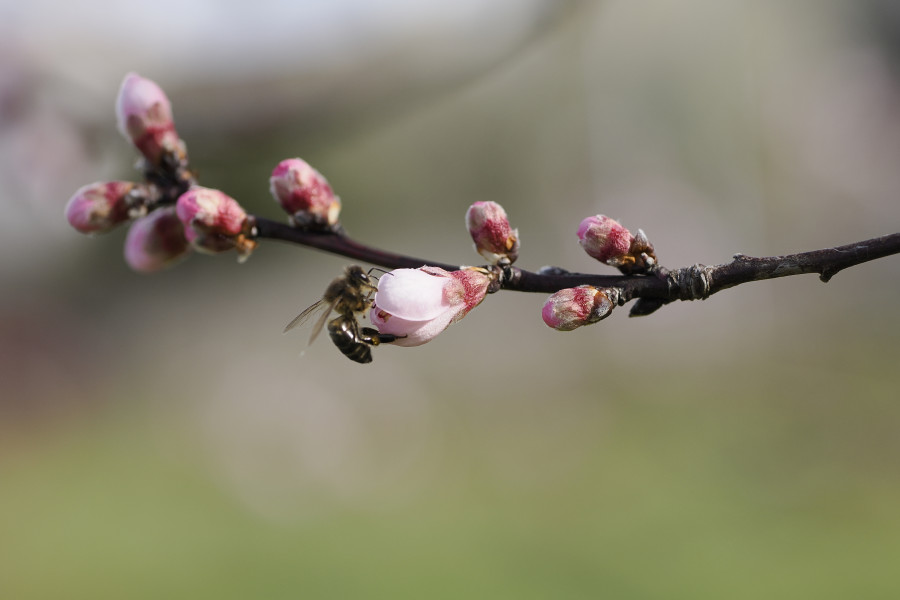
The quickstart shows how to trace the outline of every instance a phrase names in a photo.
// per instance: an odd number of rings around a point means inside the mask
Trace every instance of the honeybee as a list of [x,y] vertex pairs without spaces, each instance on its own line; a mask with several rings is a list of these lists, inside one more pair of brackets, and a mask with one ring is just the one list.
[[[323,298],[307,308],[294,318],[284,329],[285,333],[305,322],[315,311],[322,309],[323,313],[313,328],[309,342],[311,344],[326,324],[330,336],[333,342],[342,353],[352,360],[359,363],[368,363],[372,361],[371,346],[395,341],[399,337],[392,334],[382,334],[376,329],[368,327],[361,327],[357,319],[357,315],[366,311],[374,301],[372,297],[377,290],[375,279],[360,267],[354,265],[346,268],[344,275],[333,280],[324,293]],[[338,316],[328,321],[332,312],[336,312]]]

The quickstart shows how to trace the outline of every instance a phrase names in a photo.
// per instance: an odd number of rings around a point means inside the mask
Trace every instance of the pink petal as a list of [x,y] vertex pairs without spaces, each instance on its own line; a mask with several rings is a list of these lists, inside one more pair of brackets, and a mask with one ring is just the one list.
[[380,332],[402,336],[391,345],[410,347],[421,345],[433,339],[442,332],[465,310],[465,306],[461,304],[454,307],[446,306],[444,312],[431,319],[416,321],[403,319],[385,312],[375,304],[370,311],[370,319]]
[[378,290],[375,296],[375,303],[384,311],[402,319],[410,321],[423,321],[435,318],[450,306],[444,295],[444,289],[450,279],[443,277],[429,274],[417,269],[398,269],[384,275],[379,279]]

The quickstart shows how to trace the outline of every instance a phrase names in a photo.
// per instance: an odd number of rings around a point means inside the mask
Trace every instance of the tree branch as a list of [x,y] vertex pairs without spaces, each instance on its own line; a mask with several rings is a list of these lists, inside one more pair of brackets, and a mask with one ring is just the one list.
[[[818,273],[822,281],[826,282],[843,269],[876,259],[900,253],[900,232],[838,247],[780,256],[758,258],[737,254],[732,262],[713,266],[696,265],[673,270],[660,267],[646,274],[628,275],[605,275],[574,273],[552,267],[533,272],[516,267],[490,267],[499,270],[499,289],[527,292],[550,293],[582,285],[619,289],[621,304],[633,299],[644,299],[632,311],[632,315],[648,314],[663,305],[678,300],[704,299],[715,293],[743,283],[807,273]],[[256,237],[279,240],[318,249],[389,269],[420,267],[424,265],[436,266],[446,270],[459,270],[461,266],[388,252],[365,245],[350,238],[343,229],[319,231],[307,231],[261,217],[255,217]]]
[[255,219],[256,238],[273,239],[310,247],[390,269],[403,268],[417,268],[427,264],[449,270],[459,270],[459,266],[401,255],[367,246],[351,239],[342,228],[319,230],[306,230],[293,227],[287,224],[260,217],[251,217]]

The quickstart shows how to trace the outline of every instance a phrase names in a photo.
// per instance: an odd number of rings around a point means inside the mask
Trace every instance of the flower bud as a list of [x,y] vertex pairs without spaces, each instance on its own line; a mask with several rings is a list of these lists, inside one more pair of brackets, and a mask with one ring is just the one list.
[[66,208],[66,217],[72,227],[83,233],[95,233],[107,231],[130,218],[130,208],[127,196],[135,186],[135,183],[120,181],[94,183],[84,186],[75,192],[68,202]]
[[334,193],[328,182],[321,174],[302,159],[295,158],[281,161],[274,169],[270,178],[270,190],[274,198],[290,216],[292,224],[299,227],[333,227],[338,221],[341,205],[340,200]]
[[542,312],[543,321],[549,326],[560,331],[569,331],[584,325],[594,323],[608,316],[614,308],[618,295],[613,289],[600,289],[587,285],[574,288],[563,289],[551,295],[545,303]]
[[151,165],[159,166],[163,159],[164,155],[173,153],[184,154],[184,149],[175,129],[170,102],[161,88],[153,81],[139,76],[135,73],[129,73],[122,82],[116,103],[116,112],[118,129],[144,156]]
[[369,318],[381,333],[400,336],[393,344],[403,346],[418,346],[431,340],[452,323],[462,318],[483,300],[492,280],[488,272],[482,269],[472,268],[451,272],[435,267],[424,266],[418,269],[398,269],[385,274],[380,278]]
[[589,255],[600,261],[612,266],[620,266],[625,263],[630,252],[632,243],[634,238],[628,230],[615,220],[603,215],[595,215],[582,220],[577,232],[581,245]]
[[185,227],[185,237],[195,249],[207,253],[217,253],[236,248],[245,257],[255,247],[256,243],[247,237],[250,229],[247,214],[235,199],[218,190],[200,187],[194,187],[180,196],[176,204],[176,214]]
[[190,249],[182,222],[178,218],[175,207],[171,206],[155,210],[147,216],[135,221],[129,230],[126,238],[124,252],[126,261],[131,268],[140,272],[154,272],[172,265],[186,255]]
[[476,251],[493,265],[501,261],[509,265],[517,259],[519,248],[518,231],[511,228],[505,211],[499,203],[478,201],[472,204],[466,212],[466,225],[475,244]]

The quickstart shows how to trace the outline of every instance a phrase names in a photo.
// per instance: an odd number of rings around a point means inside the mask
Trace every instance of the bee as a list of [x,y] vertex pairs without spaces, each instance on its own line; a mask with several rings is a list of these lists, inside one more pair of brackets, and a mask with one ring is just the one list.
[[[374,294],[377,290],[376,280],[360,267],[355,265],[346,268],[343,276],[334,279],[325,291],[323,298],[305,309],[284,328],[284,334],[305,322],[317,310],[324,311],[313,328],[309,341],[310,345],[326,325],[332,341],[342,353],[352,360],[359,363],[368,363],[372,361],[371,346],[395,341],[399,336],[381,333],[376,329],[368,327],[361,327],[357,319],[357,315],[364,312],[371,306]],[[328,320],[332,313],[337,313],[337,317]]]

